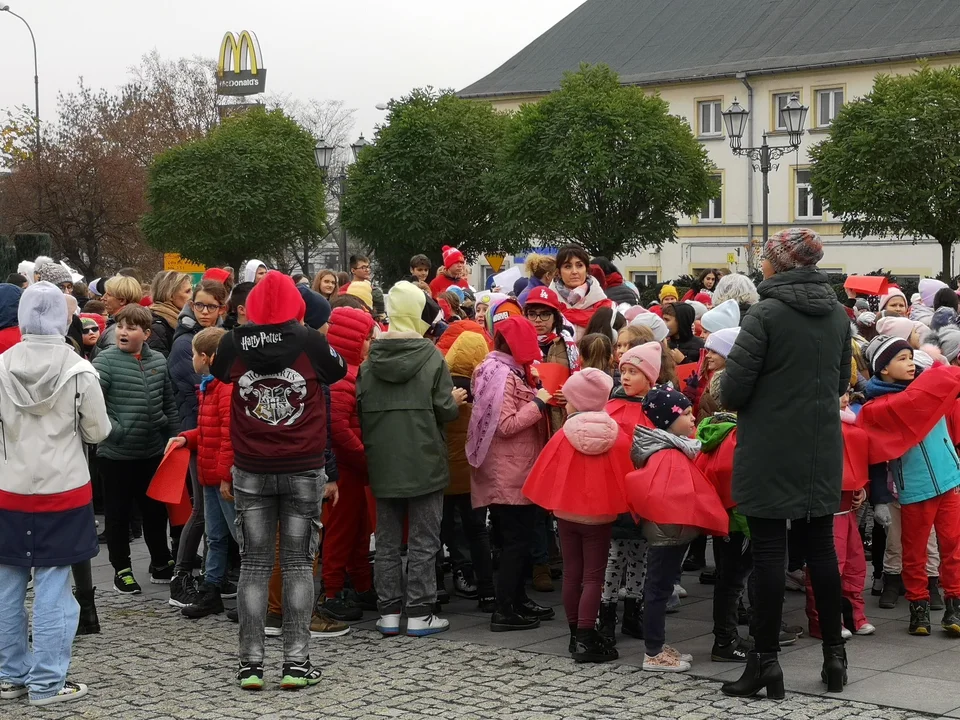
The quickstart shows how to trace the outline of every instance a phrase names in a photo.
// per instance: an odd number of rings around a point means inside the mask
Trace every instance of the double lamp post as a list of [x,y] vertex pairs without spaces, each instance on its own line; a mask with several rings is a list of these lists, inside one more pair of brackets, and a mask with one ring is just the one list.
[[[788,138],[788,144],[784,146],[769,146],[767,140],[768,132],[763,132],[761,147],[742,147],[742,138],[747,125],[749,110],[744,109],[735,98],[733,104],[722,114],[732,152],[736,156],[748,156],[752,162],[754,170],[759,170],[763,177],[762,202],[762,217],[763,227],[762,242],[766,241],[769,233],[768,224],[768,197],[769,193],[768,176],[770,170],[778,167],[773,164],[787,153],[795,151],[799,148],[809,107],[800,104],[799,97],[795,94],[790,96],[786,105],[777,110],[782,115]],[[752,236],[749,240],[750,252],[753,248]]]
[[[347,236],[346,229],[342,221],[344,195],[347,181],[346,172],[346,165],[342,164],[336,169],[335,174],[330,174],[337,146],[328,143],[322,137],[314,148],[316,165],[323,172],[325,181],[335,186],[338,199],[338,216],[340,267],[345,272],[349,272],[347,250]],[[361,134],[358,140],[351,147],[354,160],[358,158],[363,149],[370,144]],[[304,273],[309,275],[309,269],[304,267]],[[306,262],[309,266],[309,258]],[[305,256],[307,250],[305,246]]]

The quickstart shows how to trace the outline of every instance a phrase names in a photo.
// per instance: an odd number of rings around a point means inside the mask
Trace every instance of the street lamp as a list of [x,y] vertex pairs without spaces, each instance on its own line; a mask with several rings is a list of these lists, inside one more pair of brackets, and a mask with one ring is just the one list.
[[[763,133],[761,147],[742,147],[742,139],[749,114],[749,110],[744,109],[735,98],[731,106],[722,114],[732,152],[736,156],[746,156],[750,158],[754,170],[759,170],[763,177],[762,207],[763,225],[763,239],[765,243],[768,233],[768,197],[769,193],[768,176],[770,170],[779,167],[772,163],[783,157],[786,153],[795,151],[800,145],[808,108],[800,103],[796,94],[790,96],[786,106],[777,109],[783,116],[788,135],[788,146],[769,146],[767,140],[767,132]],[[753,238],[750,238],[751,250]]]
[[35,94],[35,161],[37,165],[38,201],[38,225],[40,221],[39,213],[42,209],[41,193],[39,175],[40,135],[39,100],[39,87],[38,72],[37,49],[34,34],[30,25],[24,18],[11,10],[9,5],[0,3],[0,12],[5,12],[21,20],[28,29],[31,39],[33,47],[34,66],[35,72],[34,76]]
[[[340,235],[339,240],[340,262],[342,271],[348,272],[347,245],[346,229],[342,221],[343,207],[343,200],[347,179],[344,165],[340,165],[335,175],[330,174],[337,146],[327,143],[324,138],[320,138],[314,149],[316,166],[323,172],[327,182],[337,185],[339,209],[338,219]],[[357,141],[350,146],[355,161],[364,148],[372,144],[364,138],[361,134]],[[305,246],[305,259],[307,254]]]

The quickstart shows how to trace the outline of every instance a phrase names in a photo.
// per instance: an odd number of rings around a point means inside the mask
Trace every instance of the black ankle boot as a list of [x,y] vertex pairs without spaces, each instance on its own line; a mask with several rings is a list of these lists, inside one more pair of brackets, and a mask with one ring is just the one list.
[[599,633],[593,628],[576,630],[575,650],[571,654],[576,663],[588,662],[593,663],[598,663],[616,660],[619,656],[618,651],[603,640]]
[[782,669],[778,663],[778,653],[759,653],[752,651],[747,654],[746,666],[741,678],[736,681],[724,683],[720,689],[723,694],[734,697],[752,697],[765,687],[767,699],[782,700],[785,695]]
[[822,681],[828,685],[828,692],[835,693],[842,692],[848,680],[847,669],[847,661],[844,644],[838,645],[823,645],[823,652],[824,661],[821,673]]
[[616,602],[606,602],[601,605],[598,622],[598,630],[600,634],[610,646],[616,646],[616,640],[617,606]]
[[638,639],[643,639],[643,613],[641,600],[632,598],[625,598],[624,603],[624,611],[621,629],[622,634]]
[[577,623],[569,623],[570,637],[568,648],[568,653],[573,654],[576,650],[576,641]]
[[95,588],[88,590],[84,590],[76,589],[75,595],[80,608],[77,635],[98,634],[101,630],[94,598],[95,594]]

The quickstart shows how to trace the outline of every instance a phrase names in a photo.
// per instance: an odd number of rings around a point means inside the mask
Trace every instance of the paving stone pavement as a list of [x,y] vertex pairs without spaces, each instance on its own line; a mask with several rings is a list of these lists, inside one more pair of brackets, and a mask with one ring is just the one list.
[[0,702],[0,716],[5,720],[42,717],[51,719],[118,718],[125,720],[215,719],[264,720],[333,718],[430,718],[538,720],[610,720],[646,718],[686,720],[732,719],[905,720],[930,716],[858,702],[792,693],[783,701],[729,699],[720,694],[718,682],[684,675],[655,675],[630,665],[575,665],[567,657],[444,639],[384,638],[361,623],[348,637],[312,641],[312,661],[324,668],[324,681],[315,688],[294,692],[279,691],[280,639],[267,638],[267,688],[261,693],[240,692],[233,680],[237,627],[222,615],[191,622],[166,605],[165,586],[150,586],[142,597],[123,597],[109,589],[98,594],[103,633],[76,639],[71,679],[90,684],[90,695],[80,701],[34,710],[22,700]]

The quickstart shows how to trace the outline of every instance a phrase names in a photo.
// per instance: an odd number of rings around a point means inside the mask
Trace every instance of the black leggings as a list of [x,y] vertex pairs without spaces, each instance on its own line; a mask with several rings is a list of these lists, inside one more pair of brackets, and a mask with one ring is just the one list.
[[532,505],[504,505],[496,504],[490,506],[491,515],[495,518],[501,532],[503,544],[496,587],[496,598],[501,611],[506,611],[523,603],[527,597],[525,589],[525,568],[531,549],[536,506]]
[[[787,558],[787,520],[747,517],[753,546],[754,572],[752,578],[757,599],[754,607],[756,651],[761,653],[778,652],[785,583],[784,569]],[[833,515],[791,521],[795,540],[803,550],[810,575],[824,645],[843,645],[841,633],[842,610],[841,599],[841,585],[833,533]]]

